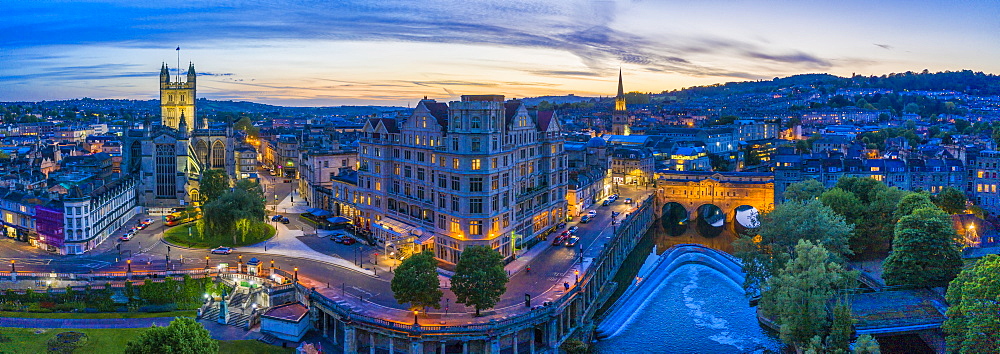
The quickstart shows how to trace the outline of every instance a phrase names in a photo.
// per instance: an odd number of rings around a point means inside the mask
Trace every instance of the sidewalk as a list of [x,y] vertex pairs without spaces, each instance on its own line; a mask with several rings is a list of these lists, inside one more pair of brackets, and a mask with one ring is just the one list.
[[[357,266],[352,262],[342,258],[328,255],[318,252],[302,242],[297,238],[304,235],[304,230],[291,230],[285,224],[277,223],[277,231],[274,237],[267,241],[252,245],[237,248],[240,252],[271,253],[292,257],[303,258],[330,264],[371,276],[375,275],[374,271],[361,268]],[[288,209],[292,212],[302,213],[308,208],[304,202],[291,203],[291,195],[278,204],[278,210]]]
[[31,328],[91,328],[95,329],[108,328],[147,328],[154,325],[161,326],[167,326],[175,317],[130,318],[128,319],[121,318],[109,319],[63,319],[41,318],[22,318],[0,317],[0,327]]

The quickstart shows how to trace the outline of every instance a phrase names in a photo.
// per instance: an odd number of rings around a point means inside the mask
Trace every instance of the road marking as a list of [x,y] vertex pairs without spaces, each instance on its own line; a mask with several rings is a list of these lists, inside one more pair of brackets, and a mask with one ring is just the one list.
[[25,258],[0,258],[0,264],[8,263],[12,260],[15,261],[15,264],[22,265],[20,264],[27,265],[49,265],[52,261],[49,259]]

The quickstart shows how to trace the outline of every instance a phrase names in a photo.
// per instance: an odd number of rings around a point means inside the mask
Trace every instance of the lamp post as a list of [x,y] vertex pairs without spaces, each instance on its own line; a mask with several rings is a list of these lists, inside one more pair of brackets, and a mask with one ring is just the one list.
[[414,318],[414,326],[419,326],[418,321],[418,317],[419,311],[415,309],[413,310]]
[[579,281],[579,270],[575,270],[574,272],[575,278],[575,283],[576,285]]
[[14,274],[16,273],[15,264],[16,261],[15,260],[11,260],[10,262],[11,266],[11,273]]
[[242,273],[242,261],[243,257],[244,256],[240,255],[238,257],[238,273]]
[[274,259],[270,260],[270,274],[274,274],[275,265],[273,260]]
[[205,268],[208,269],[209,267],[209,262],[210,258],[211,257],[207,256],[205,258]]
[[293,268],[294,272],[294,278],[293,278],[297,283],[298,279],[298,275],[297,277],[298,269],[299,268],[295,267]]
[[126,261],[127,265],[127,272],[130,273],[132,272],[131,267],[131,259],[129,259]]

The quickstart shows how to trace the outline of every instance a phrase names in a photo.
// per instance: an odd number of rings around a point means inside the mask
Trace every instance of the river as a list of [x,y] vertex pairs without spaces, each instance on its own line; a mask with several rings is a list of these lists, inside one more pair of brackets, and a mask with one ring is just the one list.
[[[665,280],[649,302],[639,309],[640,313],[617,335],[597,343],[595,349],[599,353],[759,353],[780,351],[781,345],[774,335],[762,329],[756,320],[754,308],[750,307],[740,285],[713,269],[699,264],[688,264],[678,268]],[[681,243],[696,243],[729,251],[728,243],[736,237],[727,231],[713,238],[706,238],[690,233],[678,236],[669,236],[661,227],[654,227],[630,256],[633,264],[647,266],[670,245]],[[634,266],[622,271],[634,278],[640,267]]]

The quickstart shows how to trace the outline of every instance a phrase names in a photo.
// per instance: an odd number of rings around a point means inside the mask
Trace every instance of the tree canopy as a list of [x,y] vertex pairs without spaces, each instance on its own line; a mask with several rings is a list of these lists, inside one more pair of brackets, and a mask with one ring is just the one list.
[[496,251],[486,246],[470,246],[463,251],[456,265],[455,273],[452,279],[452,291],[456,294],[457,302],[472,306],[476,309],[476,316],[480,316],[480,310],[490,308],[496,305],[502,295],[506,291],[507,275],[503,267],[503,256]]
[[1000,272],[1000,255],[989,255],[977,261],[973,267],[962,271],[949,285],[946,297],[948,304],[947,318],[942,327],[946,335],[948,353],[1000,353],[1000,316],[1000,280],[997,276]]
[[813,179],[807,179],[807,180],[789,185],[784,192],[784,198],[788,201],[803,201],[817,198],[822,194],[825,189],[822,183]]
[[396,268],[394,277],[391,282],[391,289],[396,300],[399,304],[408,303],[414,308],[430,307],[439,308],[442,295],[437,270],[437,265],[432,251],[423,251],[403,260],[401,264]]
[[230,179],[224,170],[218,169],[209,169],[202,172],[199,183],[199,189],[203,203],[208,203],[216,199],[230,189]]
[[883,262],[883,277],[888,285],[906,285],[920,287],[928,287],[945,286],[955,278],[962,266],[960,246],[950,216],[937,207],[926,207],[914,211],[909,215],[902,217],[896,225],[893,243],[893,251]]
[[931,199],[936,205],[949,214],[956,214],[963,213],[967,210],[966,206],[967,198],[963,192],[949,185],[936,195],[934,195]]
[[222,235],[231,236],[234,244],[240,243],[239,238],[245,238],[256,224],[261,224],[265,216],[263,199],[261,194],[255,194],[243,189],[235,189],[226,192],[203,207],[203,218],[200,222],[203,228],[202,234]]
[[166,327],[160,327],[154,326],[144,331],[137,337],[126,344],[125,354],[151,354],[168,353],[213,354],[218,353],[219,347],[218,342],[210,337],[209,331],[193,319],[189,317],[177,317]]
[[846,222],[844,218],[817,199],[800,202],[791,201],[779,205],[772,211],[761,216],[761,225],[757,236],[740,236],[734,243],[735,255],[742,260],[744,271],[747,275],[744,287],[748,294],[754,294],[761,290],[760,285],[791,259],[796,258],[797,246],[800,240],[808,240],[821,245],[829,251],[828,257],[838,263],[845,261],[845,257],[851,254],[848,244],[848,239],[853,230],[853,226]]
[[[787,262],[776,274],[767,281],[767,291],[763,293],[759,305],[763,313],[773,319],[781,326],[780,337],[782,341],[800,348],[815,346],[812,342],[814,337],[826,338],[831,332],[831,312],[827,304],[834,298],[836,290],[846,287],[852,279],[851,273],[844,270],[840,264],[832,259],[832,255],[825,246],[808,240],[799,240],[795,246],[795,257]],[[840,328],[829,342],[841,342],[849,329]],[[842,327],[845,320],[849,324],[849,309],[846,318],[839,318]],[[839,316],[844,317],[842,308]]]

